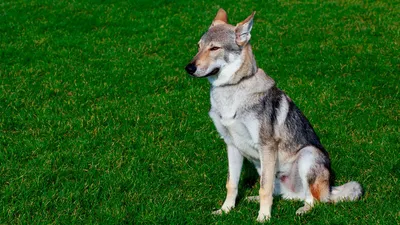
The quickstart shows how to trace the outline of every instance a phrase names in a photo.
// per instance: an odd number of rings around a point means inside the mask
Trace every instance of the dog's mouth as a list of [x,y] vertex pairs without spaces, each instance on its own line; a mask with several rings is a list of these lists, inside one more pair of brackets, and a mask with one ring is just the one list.
[[218,74],[220,70],[220,68],[216,68],[214,69],[209,73],[203,77],[206,77]]

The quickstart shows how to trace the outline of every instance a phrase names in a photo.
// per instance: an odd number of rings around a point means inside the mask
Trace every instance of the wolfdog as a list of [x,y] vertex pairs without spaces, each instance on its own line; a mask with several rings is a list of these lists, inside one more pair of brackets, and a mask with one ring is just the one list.
[[260,183],[259,196],[248,197],[248,200],[255,200],[261,202],[257,221],[262,222],[270,219],[273,195],[281,195],[285,199],[298,199],[304,201],[304,205],[295,212],[300,215],[311,210],[315,201],[326,202],[336,202],[344,200],[354,201],[360,198],[362,194],[362,189],[359,183],[352,181],[337,187],[331,186],[331,169],[329,155],[322,145],[311,124],[294,103],[283,91],[277,88],[275,81],[261,69],[257,67],[250,43],[254,13],[235,26],[228,24],[226,11],[220,9],[208,30],[201,38],[198,44],[199,50],[195,57],[185,68],[188,73],[195,77],[207,77],[211,85],[211,109],[208,113],[227,146],[229,170],[226,186],[227,194],[221,209],[217,210],[214,214],[228,213],[234,207],[238,191],[238,185],[244,157],[253,163],[260,176]]

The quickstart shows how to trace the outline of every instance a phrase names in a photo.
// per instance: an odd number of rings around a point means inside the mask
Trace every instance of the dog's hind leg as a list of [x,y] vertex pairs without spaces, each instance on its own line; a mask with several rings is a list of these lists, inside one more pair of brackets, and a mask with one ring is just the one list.
[[240,175],[243,163],[243,157],[235,146],[231,145],[227,145],[228,154],[228,158],[229,168],[227,182],[226,184],[227,194],[226,198],[221,208],[221,209],[214,211],[213,214],[217,214],[228,213],[231,209],[235,207],[235,203],[238,192],[238,185],[240,177]]
[[298,159],[299,173],[304,193],[304,206],[299,208],[296,212],[297,216],[298,215],[306,213],[312,209],[314,205],[314,200],[323,201],[323,202],[328,201],[329,197],[329,178],[330,174],[329,171],[322,162],[321,153],[316,147],[308,146],[300,150]]

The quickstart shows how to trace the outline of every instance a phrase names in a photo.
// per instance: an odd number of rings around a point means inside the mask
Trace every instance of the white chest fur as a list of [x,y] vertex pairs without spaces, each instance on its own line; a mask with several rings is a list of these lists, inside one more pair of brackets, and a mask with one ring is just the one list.
[[253,104],[257,104],[259,100],[258,98],[260,93],[264,93],[269,89],[275,85],[275,83],[272,78],[268,77],[263,70],[259,69],[253,77],[244,81],[237,85],[233,85],[228,87],[218,87],[214,86],[211,90],[211,109],[209,113],[218,131],[228,145],[234,145],[241,153],[244,156],[255,163],[259,160],[260,138],[260,127],[261,123],[256,114],[257,112],[249,110]]
[[243,104],[246,100],[246,96],[241,96],[236,93],[236,94],[225,96],[227,98],[220,98],[224,96],[219,96],[215,98],[211,97],[212,108],[210,112],[210,115],[218,131],[228,145],[234,145],[242,154],[244,156],[252,161],[257,161],[259,158],[258,146],[259,138],[259,121],[255,119],[255,116],[249,113],[243,113],[247,111],[242,109]]

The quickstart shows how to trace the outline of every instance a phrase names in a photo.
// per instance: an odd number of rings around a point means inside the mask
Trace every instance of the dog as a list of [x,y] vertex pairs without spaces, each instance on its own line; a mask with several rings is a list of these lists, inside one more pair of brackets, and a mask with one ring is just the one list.
[[260,202],[260,207],[257,221],[262,222],[270,220],[273,195],[282,195],[282,199],[295,199],[304,201],[304,205],[297,210],[295,214],[302,214],[310,211],[316,201],[323,202],[336,202],[344,200],[354,201],[360,198],[362,194],[362,189],[359,183],[352,181],[337,187],[332,187],[332,174],[328,152],[324,148],[310,123],[290,98],[281,90],[277,88],[275,81],[257,66],[250,43],[251,33],[255,12],[235,26],[228,24],[227,13],[220,8],[207,32],[203,35],[198,43],[199,51],[185,68],[190,75],[198,78],[207,77],[211,85],[211,107],[209,114],[216,128],[227,146],[229,172],[226,185],[227,193],[226,198],[221,208],[213,213],[218,214],[227,213],[235,207],[235,203],[238,192],[238,185],[244,158],[253,163],[260,177],[260,183],[259,196],[248,197],[248,200],[256,200]]

